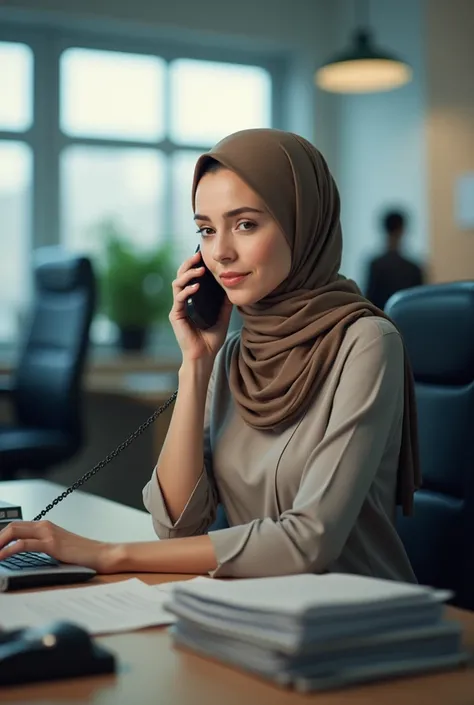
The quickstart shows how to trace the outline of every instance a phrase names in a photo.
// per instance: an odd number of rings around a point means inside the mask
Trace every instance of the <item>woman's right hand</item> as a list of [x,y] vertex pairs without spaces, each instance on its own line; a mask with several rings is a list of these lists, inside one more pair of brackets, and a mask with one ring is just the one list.
[[206,330],[200,330],[190,321],[186,314],[185,302],[187,298],[199,289],[199,284],[193,288],[189,283],[192,279],[200,277],[204,274],[204,267],[198,265],[202,261],[200,250],[181,265],[177,272],[177,276],[172,285],[173,291],[173,304],[169,317],[175,336],[183,355],[183,361],[208,360],[212,362],[225,341],[232,310],[232,305],[227,296],[225,296],[218,322],[215,326]]

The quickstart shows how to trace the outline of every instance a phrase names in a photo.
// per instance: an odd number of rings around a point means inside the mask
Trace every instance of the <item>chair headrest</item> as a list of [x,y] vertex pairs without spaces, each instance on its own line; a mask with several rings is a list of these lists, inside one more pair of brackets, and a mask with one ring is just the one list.
[[68,292],[90,284],[93,278],[92,266],[90,260],[84,256],[70,253],[55,247],[39,248],[35,253],[35,260],[34,265],[36,282],[39,289],[53,292]]
[[397,293],[388,301],[385,310],[399,329],[405,342],[416,381],[435,384],[448,384],[457,385],[468,384],[474,380],[474,281],[462,281],[450,283],[420,286]]

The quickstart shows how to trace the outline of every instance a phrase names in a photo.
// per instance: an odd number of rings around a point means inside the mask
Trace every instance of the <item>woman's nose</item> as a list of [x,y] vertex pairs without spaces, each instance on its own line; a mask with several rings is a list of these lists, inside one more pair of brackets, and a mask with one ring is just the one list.
[[219,262],[226,261],[232,261],[235,257],[235,253],[234,249],[231,244],[227,238],[223,238],[215,237],[213,245],[214,245],[212,255],[215,261]]

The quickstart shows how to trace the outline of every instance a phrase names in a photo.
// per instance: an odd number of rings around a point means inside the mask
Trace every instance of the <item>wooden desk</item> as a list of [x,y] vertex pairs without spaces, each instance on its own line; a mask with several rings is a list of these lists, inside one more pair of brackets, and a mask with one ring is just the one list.
[[[119,660],[119,672],[114,676],[97,677],[2,689],[0,693],[0,703],[15,703],[43,705],[74,705],[85,703],[97,705],[220,705],[295,705],[306,703],[325,705],[401,705],[466,705],[474,702],[474,668],[469,668],[427,676],[413,677],[328,693],[302,696],[275,687],[257,678],[173,647],[166,628],[156,628],[102,638],[98,640],[116,653]],[[75,493],[64,501],[64,508],[57,507],[50,517],[69,530],[87,529],[87,534],[98,539],[107,539],[115,534],[121,538],[130,527],[133,533],[128,540],[147,540],[149,517],[144,513],[90,496]],[[34,482],[0,483],[0,496],[7,501],[21,501],[30,516],[57,490],[50,483]],[[465,642],[468,649],[474,651],[474,614],[451,609],[448,614],[462,622],[465,628]],[[155,575],[138,574],[139,578],[150,584],[185,578],[193,576]],[[132,576],[99,576],[95,582],[110,582]],[[85,508],[90,519],[84,522],[83,515]],[[104,523],[99,525],[96,513],[100,514]]]
[[[165,402],[177,388],[178,384],[177,368],[171,371],[164,372],[159,370],[129,369],[117,366],[108,368],[104,370],[100,368],[93,368],[85,373],[83,388],[86,395],[96,395],[105,394],[127,398],[155,407],[159,406]],[[4,374],[0,366],[0,382],[7,386],[10,382],[9,374]]]

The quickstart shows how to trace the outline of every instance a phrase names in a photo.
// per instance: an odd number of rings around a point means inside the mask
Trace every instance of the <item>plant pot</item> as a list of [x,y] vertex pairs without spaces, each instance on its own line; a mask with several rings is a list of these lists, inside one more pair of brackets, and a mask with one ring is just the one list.
[[146,345],[148,334],[148,329],[143,327],[128,326],[130,327],[119,328],[119,343],[122,350],[127,351],[142,351]]

